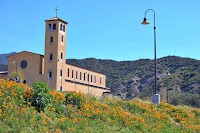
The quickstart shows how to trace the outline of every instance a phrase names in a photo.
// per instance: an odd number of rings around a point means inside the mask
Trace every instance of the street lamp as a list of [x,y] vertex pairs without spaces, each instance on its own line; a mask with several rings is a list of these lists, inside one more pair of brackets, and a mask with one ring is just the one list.
[[144,17],[144,19],[142,23],[140,23],[144,25],[151,24],[147,21],[146,17],[146,13],[149,11],[153,11],[154,15],[154,69],[155,83],[155,89],[154,94],[152,98],[153,103],[158,104],[160,104],[160,96],[161,95],[157,94],[157,78],[156,71],[157,67],[156,52],[156,33],[155,18],[155,11],[153,9],[149,9],[147,10],[146,11]]

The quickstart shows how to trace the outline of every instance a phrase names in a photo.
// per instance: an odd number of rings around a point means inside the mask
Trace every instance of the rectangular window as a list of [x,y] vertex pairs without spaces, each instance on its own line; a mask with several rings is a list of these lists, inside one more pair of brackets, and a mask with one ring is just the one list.
[[69,67],[68,69],[68,78],[69,76]]
[[50,43],[53,43],[53,37],[50,37]]
[[73,74],[74,71],[72,69],[72,79],[74,76],[73,77],[74,72]]
[[82,74],[80,71],[80,81],[82,77],[81,78]]
[[62,91],[62,86],[60,86],[60,91]]
[[78,72],[76,70],[76,79],[78,79]]
[[96,83],[96,76],[94,76],[94,83]]
[[62,69],[60,69],[60,76],[62,76]]
[[100,76],[100,85],[102,82],[102,80]]
[[61,62],[63,59],[63,52],[61,52],[60,56]]
[[49,78],[53,77],[52,76],[52,72],[50,70],[49,74]]
[[92,79],[93,79],[91,74],[91,81],[92,83]]
[[85,82],[86,75],[84,72],[84,80]]
[[89,81],[89,73],[88,75],[88,83]]
[[64,38],[63,39],[63,34],[61,37],[61,42],[63,42]]
[[53,54],[50,54],[49,56],[49,60],[52,61],[53,57]]

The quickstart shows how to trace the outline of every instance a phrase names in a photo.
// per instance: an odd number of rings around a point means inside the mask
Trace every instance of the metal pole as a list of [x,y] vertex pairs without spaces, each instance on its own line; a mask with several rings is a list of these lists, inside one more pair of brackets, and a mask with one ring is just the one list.
[[156,24],[155,19],[155,11],[152,9],[148,9],[145,13],[145,20],[146,18],[146,14],[149,10],[153,11],[154,15],[154,70],[155,82],[155,86],[154,84],[155,88],[154,94],[157,94],[157,73],[156,75],[157,64],[156,51],[156,28],[155,24],[156,26],[155,22]]
[[158,94],[156,93],[157,89],[157,73],[156,75],[157,64],[156,51],[156,32],[155,19],[155,11],[154,14],[154,67],[155,81],[155,93],[153,94]]

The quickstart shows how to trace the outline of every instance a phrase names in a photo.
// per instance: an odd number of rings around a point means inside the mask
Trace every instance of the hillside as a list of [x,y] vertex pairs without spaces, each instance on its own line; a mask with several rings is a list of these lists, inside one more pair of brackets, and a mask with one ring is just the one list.
[[[8,56],[15,54],[17,52],[10,52],[12,53],[0,54],[0,64],[7,65],[8,63]],[[1,69],[0,68],[0,70],[1,70]]]
[[[131,99],[135,97],[139,97],[145,99],[149,99],[153,92],[154,86],[154,61],[147,59],[142,59],[134,61],[119,61],[119,62],[111,60],[98,60],[94,58],[89,58],[87,59],[83,59],[79,60],[75,59],[68,59],[67,62],[68,63],[83,67],[89,69],[103,73],[107,75],[107,87],[111,88],[111,93],[114,95],[119,96],[124,99]],[[157,64],[157,88],[161,94],[161,100],[166,102],[167,89],[168,87],[169,99],[170,103],[175,104],[185,104],[200,107],[200,91],[200,61],[195,59],[185,58],[174,56],[169,56],[158,59]],[[185,96],[185,99],[180,98]]]
[[28,132],[36,133],[40,132],[57,133],[72,132],[77,133],[88,132],[117,133],[123,133],[144,132],[153,133],[157,132],[162,133],[170,132],[179,133],[188,132],[198,133],[200,130],[200,110],[198,109],[185,106],[173,106],[169,104],[162,103],[158,106],[138,99],[126,101],[121,100],[117,98],[108,97],[102,98],[97,98],[87,95],[81,93],[73,92],[62,93],[48,89],[46,85],[42,83],[36,83],[31,87],[11,81],[0,80],[0,132]]
[[8,70],[8,66],[6,65],[0,64],[0,71],[7,71]]

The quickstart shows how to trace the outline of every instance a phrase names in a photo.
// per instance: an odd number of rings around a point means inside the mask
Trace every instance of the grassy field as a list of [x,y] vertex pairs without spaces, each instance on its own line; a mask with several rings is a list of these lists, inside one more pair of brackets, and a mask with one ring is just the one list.
[[35,133],[41,132],[56,133],[68,132],[81,133],[97,132],[104,133],[115,133],[152,132],[176,133],[189,132],[187,133],[196,132],[200,132],[200,109],[184,106],[173,106],[169,104],[163,103],[157,106],[149,102],[136,99],[137,100],[124,101],[117,98],[105,97],[107,98],[96,98],[89,95],[85,95],[81,93],[73,92],[62,93],[58,91],[54,91],[50,90],[43,84],[38,83],[32,87],[10,81],[0,80],[0,132]]

